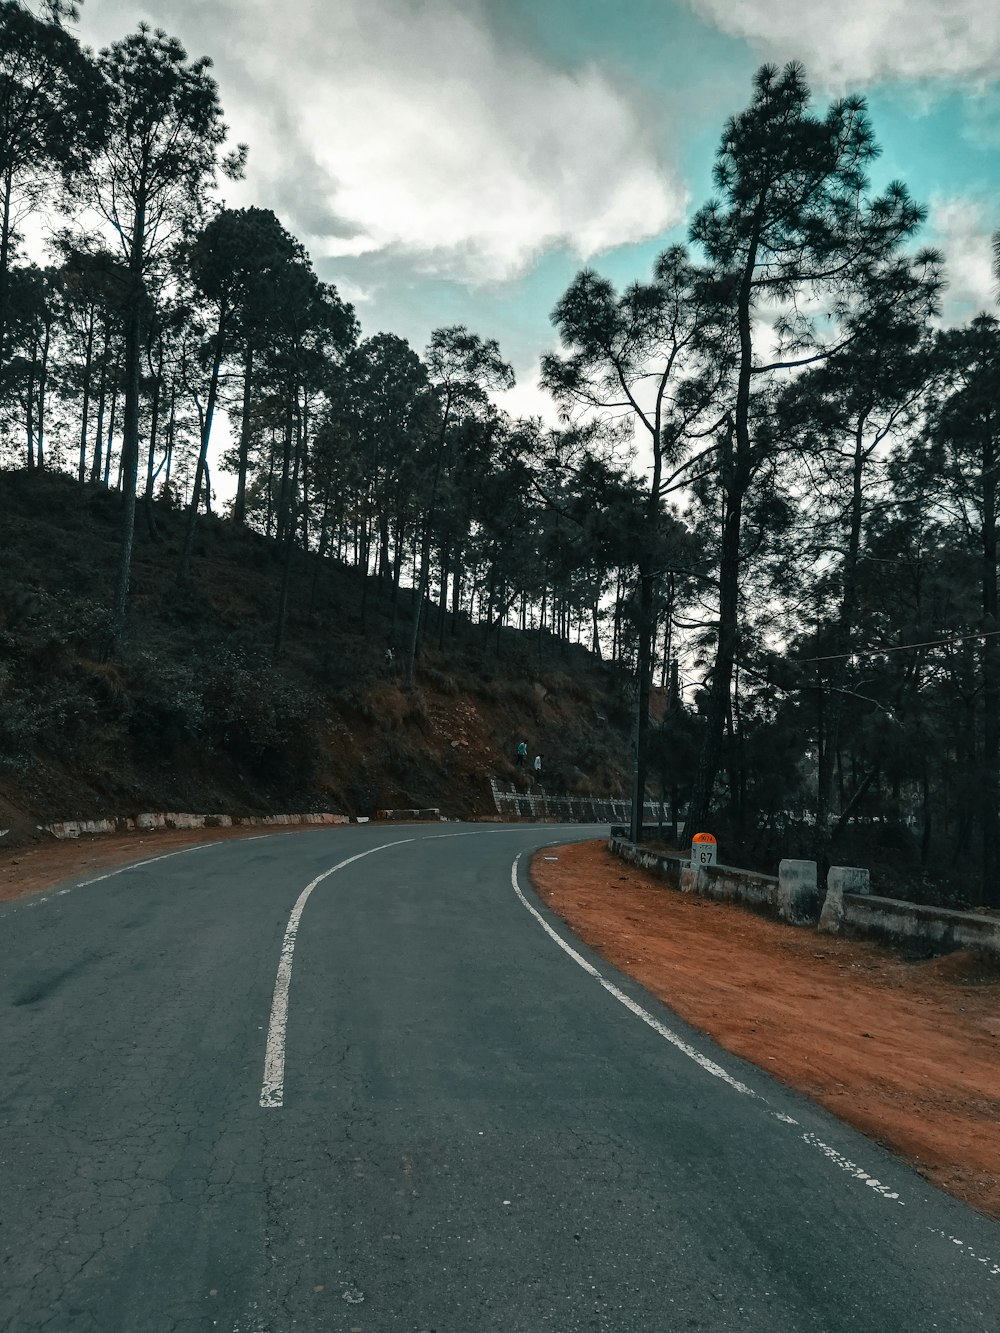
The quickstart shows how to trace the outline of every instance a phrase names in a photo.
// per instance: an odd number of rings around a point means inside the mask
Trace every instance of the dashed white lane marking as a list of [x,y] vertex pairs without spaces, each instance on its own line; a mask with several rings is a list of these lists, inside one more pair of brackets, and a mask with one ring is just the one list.
[[314,889],[322,882],[351,863],[384,849],[414,842],[417,838],[406,838],[379,845],[341,861],[315,878],[303,889],[294,905],[288,921],[283,939],[273,995],[265,1052],[264,1072],[259,1104],[263,1108],[279,1108],[283,1105],[285,1050],[288,1010],[288,999],[295,945],[302,912]]
[[938,1228],[930,1228],[932,1233],[960,1248],[963,1253],[985,1267],[991,1276],[1000,1276],[1000,1265],[991,1258],[979,1255],[972,1246]]
[[810,1132],[806,1132],[801,1135],[803,1141],[819,1150],[842,1170],[856,1179],[860,1180],[877,1193],[890,1200],[903,1204],[898,1194],[842,1154]]

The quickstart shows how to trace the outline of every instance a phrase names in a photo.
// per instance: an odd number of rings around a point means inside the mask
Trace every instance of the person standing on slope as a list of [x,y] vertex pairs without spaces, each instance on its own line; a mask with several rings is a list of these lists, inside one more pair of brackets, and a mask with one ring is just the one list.
[[526,760],[528,751],[526,741],[522,740],[517,747],[515,762],[516,768],[523,768]]

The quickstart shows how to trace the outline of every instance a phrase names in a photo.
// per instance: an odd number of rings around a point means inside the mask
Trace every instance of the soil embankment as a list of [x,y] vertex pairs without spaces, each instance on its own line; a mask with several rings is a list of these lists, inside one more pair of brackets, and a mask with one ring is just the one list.
[[556,848],[557,862],[535,856],[530,870],[541,897],[587,944],[733,1053],[748,1059],[907,1159],[931,1182],[993,1217],[1000,1217],[1000,969],[965,952],[913,964],[874,944],[829,937],[768,921],[741,908],[671,891],[660,879],[616,860],[600,842]]

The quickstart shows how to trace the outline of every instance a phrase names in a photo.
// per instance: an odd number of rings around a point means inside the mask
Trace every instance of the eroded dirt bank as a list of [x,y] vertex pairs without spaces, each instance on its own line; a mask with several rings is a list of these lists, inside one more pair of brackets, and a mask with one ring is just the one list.
[[771,922],[742,909],[674,892],[657,878],[614,859],[601,842],[569,845],[534,857],[530,872],[542,898],[584,941],[729,1050],[753,1062],[906,1158],[932,1182],[995,1218],[1000,1211],[1000,971],[965,953],[913,964],[876,945],[825,936]]

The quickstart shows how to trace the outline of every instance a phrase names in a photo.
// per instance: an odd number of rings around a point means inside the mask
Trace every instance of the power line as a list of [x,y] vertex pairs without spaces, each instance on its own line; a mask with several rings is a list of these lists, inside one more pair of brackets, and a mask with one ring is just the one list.
[[803,664],[839,660],[846,660],[857,656],[885,654],[937,646],[945,646],[1000,635],[1000,630],[979,632],[919,643],[875,648],[859,649],[844,653],[804,658],[790,658],[788,662]]

